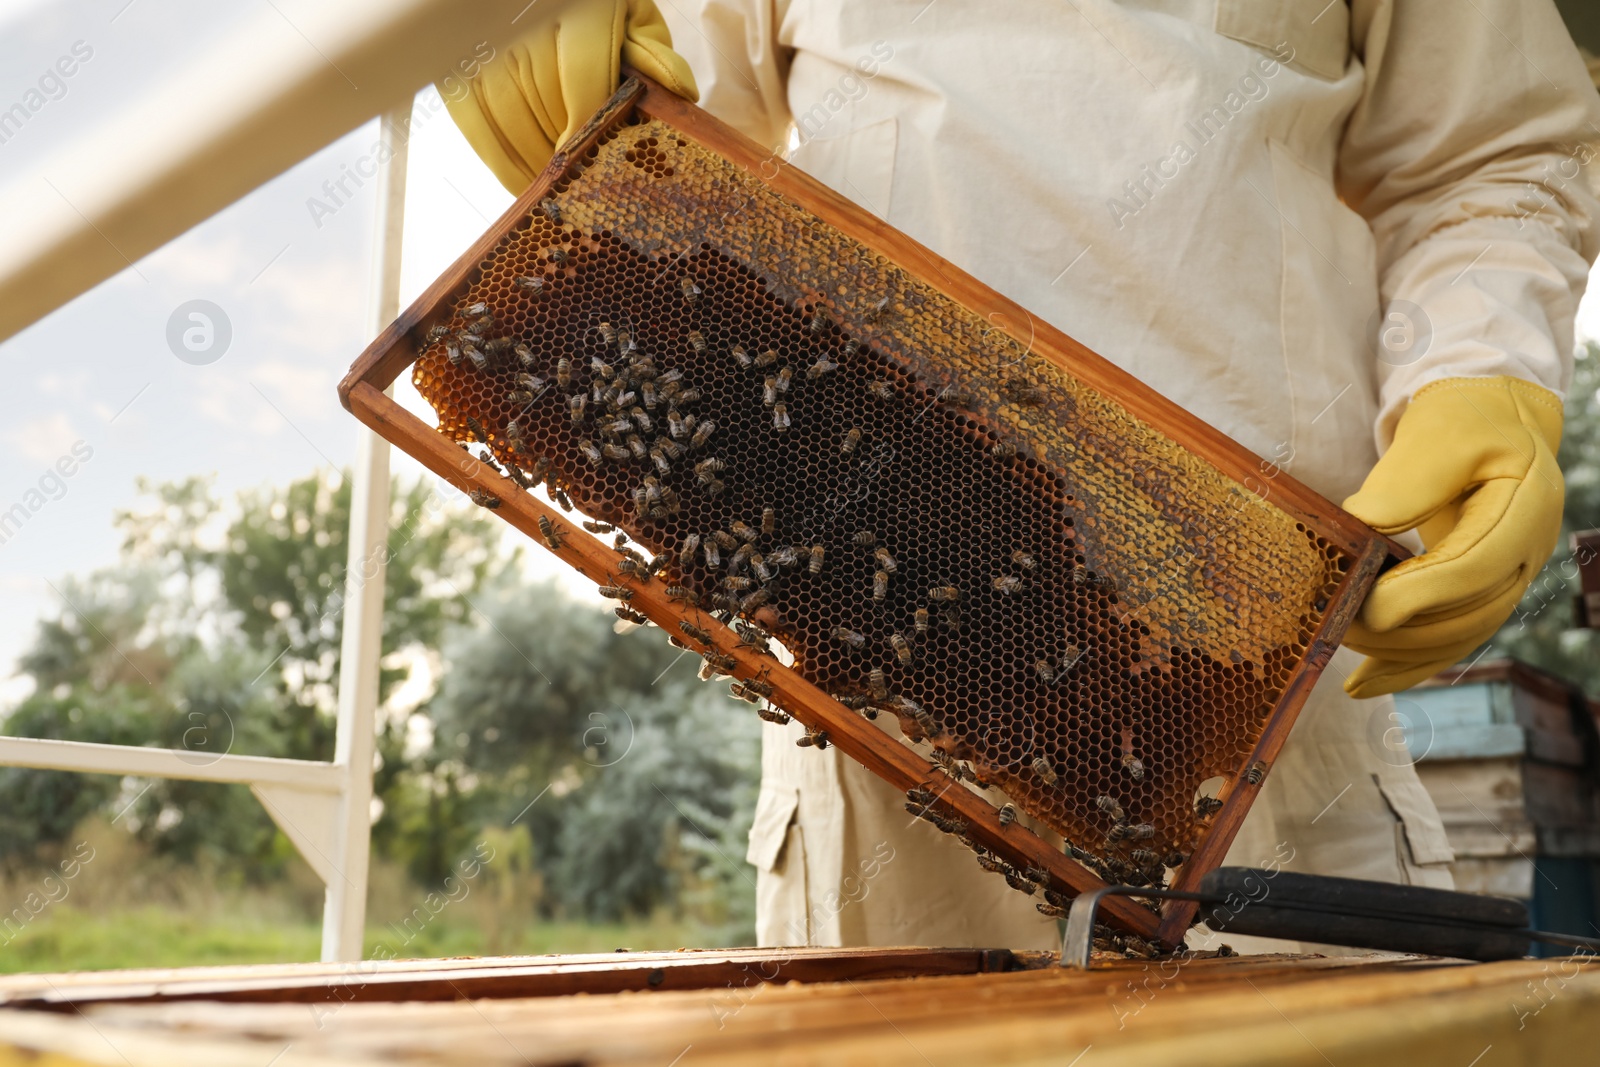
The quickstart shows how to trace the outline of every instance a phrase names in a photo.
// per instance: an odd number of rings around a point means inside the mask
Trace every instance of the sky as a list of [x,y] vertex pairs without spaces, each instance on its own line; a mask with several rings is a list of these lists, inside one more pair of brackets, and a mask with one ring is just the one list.
[[[54,611],[61,578],[114,564],[119,550],[113,515],[136,502],[139,477],[159,481],[209,475],[223,492],[284,483],[317,470],[343,467],[353,459],[358,424],[338,403],[334,386],[369,339],[366,321],[376,204],[370,185],[332,216],[315,217],[307,204],[326,181],[373,149],[378,137],[375,121],[345,136],[0,346],[0,512],[24,498],[62,457],[89,453],[65,484],[0,551],[0,713],[23,692],[12,671],[40,616]],[[63,92],[0,147],[0,186],[134,96],[159,84],[163,72],[257,16],[266,0],[0,0],[0,111],[22,98],[59,56],[90,49]],[[430,88],[419,94],[410,147],[403,269],[402,306],[451,263],[512,200],[473,155]],[[207,300],[223,310],[233,336],[222,358],[200,365],[178,359],[168,341],[168,323],[181,304]],[[1600,299],[1589,297],[1580,312],[1580,335],[1600,338]],[[534,573],[567,574],[535,546],[527,554]],[[396,453],[393,470],[408,478],[424,475],[414,462]],[[427,409],[402,377],[400,399],[421,413]],[[319,0],[271,0],[281,13]],[[693,60],[692,30],[677,34]],[[588,596],[588,586],[573,578],[568,587]]]
[[[27,691],[12,672],[41,615],[54,612],[63,578],[116,563],[119,543],[113,515],[137,502],[139,477],[161,481],[208,475],[224,493],[287,481],[353,462],[358,424],[338,403],[335,387],[366,343],[377,200],[370,184],[332,215],[314,216],[307,203],[345,166],[372,152],[379,138],[376,120],[347,135],[0,346],[0,512],[21,500],[73,446],[90,455],[0,551],[0,712]],[[81,133],[127,95],[157,83],[163,69],[255,13],[259,0],[217,5],[192,0],[0,1],[0,110],[21,98],[47,68],[80,41],[93,52],[55,98],[0,147],[0,185],[26,171],[51,148]],[[512,198],[474,156],[431,87],[418,94],[410,142],[401,303],[408,304],[511,203]],[[206,299],[222,309],[233,335],[222,357],[201,366],[178,359],[168,344],[168,321],[181,304]],[[404,477],[432,476],[398,452],[392,469]],[[421,412],[427,407],[402,377],[399,398]],[[535,573],[558,572],[535,548],[526,554]],[[471,507],[449,493],[453,507]]]

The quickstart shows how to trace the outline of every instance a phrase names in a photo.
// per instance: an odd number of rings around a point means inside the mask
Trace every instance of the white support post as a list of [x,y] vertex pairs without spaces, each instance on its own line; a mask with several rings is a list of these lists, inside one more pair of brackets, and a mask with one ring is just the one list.
[[[348,564],[345,587],[335,764],[347,775],[334,832],[333,878],[327,879],[321,957],[326,962],[358,960],[362,957],[370,847],[372,783],[390,497],[389,445],[365,426],[359,427],[352,482]],[[411,108],[410,103],[385,113],[381,120],[381,140],[389,155],[378,176],[375,253],[367,336],[374,336],[398,316],[406,168]]]

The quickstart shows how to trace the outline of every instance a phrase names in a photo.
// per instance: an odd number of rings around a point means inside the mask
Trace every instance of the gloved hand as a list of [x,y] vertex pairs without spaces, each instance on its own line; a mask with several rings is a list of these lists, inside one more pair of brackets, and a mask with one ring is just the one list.
[[451,116],[475,151],[508,190],[519,195],[545,167],[560,144],[579,129],[619,86],[621,64],[627,63],[682,97],[697,101],[699,93],[687,64],[671,47],[671,36],[653,0],[540,0],[527,12],[528,27],[521,37],[483,67],[469,83],[470,93],[445,95]]
[[1453,664],[1491,636],[1506,619],[1554,550],[1563,516],[1563,480],[1556,459],[1563,423],[1561,398],[1536,384],[1503,377],[1444,379],[1417,391],[1398,423],[1393,444],[1344,508],[1386,535],[1417,529],[1428,551],[1398,565],[1376,581],[1344,643],[1369,657],[1344,681],[1351,696],[1368,697],[1402,690]]

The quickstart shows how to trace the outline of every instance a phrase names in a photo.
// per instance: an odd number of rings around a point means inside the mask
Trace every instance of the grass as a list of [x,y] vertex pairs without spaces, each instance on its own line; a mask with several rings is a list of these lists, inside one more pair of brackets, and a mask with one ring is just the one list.
[[[320,926],[314,922],[199,913],[158,906],[92,912],[63,903],[39,914],[8,941],[0,932],[0,974],[131,968],[315,961],[319,954]],[[393,925],[368,926],[365,950],[368,958],[411,957],[611,951],[618,948],[665,949],[704,943],[705,933],[688,924],[663,919],[600,925],[571,922],[532,923],[500,932],[495,947],[477,924],[450,920],[444,913],[406,939],[406,932]]]

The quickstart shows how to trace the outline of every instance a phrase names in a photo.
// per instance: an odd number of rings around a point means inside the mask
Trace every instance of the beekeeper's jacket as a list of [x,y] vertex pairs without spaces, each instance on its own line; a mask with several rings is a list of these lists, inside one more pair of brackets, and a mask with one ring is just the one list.
[[[1517,375],[1561,392],[1568,383],[1575,311],[1595,249],[1597,204],[1584,172],[1600,136],[1600,104],[1550,0],[1016,0],[668,0],[677,44],[692,61],[708,109],[771,149],[793,148],[790,160],[1335,501],[1359,487],[1415,389],[1433,379],[1462,375]],[[748,855],[760,871],[758,932],[765,943],[1051,944],[1056,934],[1031,905],[926,825],[911,826],[895,792],[836,753],[796,749],[791,729],[768,727],[762,795]],[[1315,692],[1229,862],[1284,860],[1296,869],[1441,884],[1450,854],[1434,810],[1396,739],[1392,700],[1351,701],[1337,687],[1355,659],[1342,653]]]

